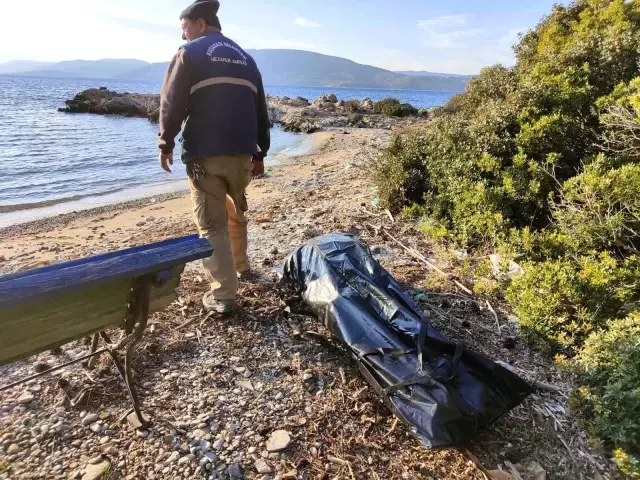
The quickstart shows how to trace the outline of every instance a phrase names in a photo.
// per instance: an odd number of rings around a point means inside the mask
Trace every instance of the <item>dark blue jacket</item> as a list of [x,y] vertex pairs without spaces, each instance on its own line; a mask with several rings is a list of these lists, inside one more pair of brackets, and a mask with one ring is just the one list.
[[254,60],[234,42],[220,33],[213,33],[195,40],[183,46],[170,66],[163,87],[161,101],[159,147],[164,151],[173,151],[173,139],[177,133],[176,122],[182,122],[182,159],[186,163],[205,157],[219,155],[266,155],[270,145],[270,126],[262,78]]

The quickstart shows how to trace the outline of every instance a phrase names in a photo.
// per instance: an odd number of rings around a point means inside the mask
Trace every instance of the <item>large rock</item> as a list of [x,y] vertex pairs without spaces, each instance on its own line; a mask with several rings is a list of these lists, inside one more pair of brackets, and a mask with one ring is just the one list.
[[[388,129],[413,123],[413,120],[401,118],[390,118],[373,114],[373,102],[367,98],[360,105],[359,111],[370,114],[364,117],[349,112],[343,105],[347,102],[339,102],[335,94],[328,94],[315,99],[311,105],[307,99],[301,97],[293,98],[266,95],[269,117],[272,124],[279,124],[287,131],[306,133],[311,133],[324,128],[343,128],[349,126],[363,128],[381,128]],[[110,114],[148,118],[152,122],[158,122],[160,101],[159,95],[119,93],[102,88],[86,90],[77,94],[75,98],[66,102],[67,107],[58,110],[65,112],[78,113]]]
[[330,112],[335,112],[337,107],[338,100],[335,94],[328,94],[317,98],[313,102],[311,106],[319,110]]
[[65,102],[66,108],[60,108],[59,111],[69,113],[82,113],[111,114],[132,117],[136,117],[149,118],[150,120],[157,121],[160,102],[159,95],[119,93],[103,88],[97,89],[89,89],[79,93],[71,100]]
[[285,106],[302,108],[311,106],[308,99],[301,97],[296,97],[294,100],[287,96],[281,97],[267,95],[267,101],[269,105],[276,106]]
[[374,106],[374,102],[369,98],[367,97],[361,102],[360,107],[363,110],[369,111],[373,111]]
[[338,101],[338,100],[335,94],[327,94],[317,98],[313,103],[331,103],[335,105]]

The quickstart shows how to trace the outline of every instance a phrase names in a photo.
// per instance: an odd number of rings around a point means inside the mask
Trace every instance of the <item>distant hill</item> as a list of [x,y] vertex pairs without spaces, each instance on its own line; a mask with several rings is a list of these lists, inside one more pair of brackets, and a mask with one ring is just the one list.
[[132,70],[148,65],[148,63],[140,60],[128,59],[105,59],[96,61],[78,60],[59,62],[38,67],[31,70],[25,70],[15,73],[27,74],[31,76],[49,77],[90,78],[96,78],[113,79],[125,77]]
[[305,51],[295,50],[249,50],[248,52],[254,57],[262,73],[264,82],[273,85],[347,87],[378,88],[427,90],[444,91],[461,91],[466,88],[467,78],[419,77],[404,75],[371,66],[359,64],[347,59]]
[[31,71],[51,65],[52,64],[48,62],[28,61],[11,61],[6,63],[0,64],[0,74],[13,74]]
[[170,62],[163,62],[161,63],[150,63],[130,71],[124,76],[125,79],[130,80],[137,80],[153,82],[162,82]]
[[[470,77],[454,75],[438,74],[407,75],[357,63],[347,59],[299,50],[247,50],[256,61],[262,73],[264,83],[268,85],[340,87],[425,90],[440,91],[464,91]],[[0,73],[48,77],[95,78],[150,81],[161,83],[169,63],[150,63],[139,60],[124,59],[105,59],[95,61],[77,60],[46,64],[25,65],[24,62],[11,62],[11,64],[0,64]]]

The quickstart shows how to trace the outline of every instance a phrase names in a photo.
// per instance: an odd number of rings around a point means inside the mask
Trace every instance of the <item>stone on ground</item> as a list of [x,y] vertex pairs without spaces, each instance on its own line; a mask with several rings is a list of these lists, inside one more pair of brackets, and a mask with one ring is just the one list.
[[277,452],[281,451],[285,449],[289,446],[291,442],[291,438],[289,432],[282,430],[277,430],[272,433],[267,443],[267,452]]

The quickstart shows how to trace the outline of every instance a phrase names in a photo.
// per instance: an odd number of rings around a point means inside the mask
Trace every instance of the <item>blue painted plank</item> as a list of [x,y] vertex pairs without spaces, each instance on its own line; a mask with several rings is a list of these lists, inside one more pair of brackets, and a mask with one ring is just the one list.
[[128,249],[6,276],[0,278],[0,310],[20,303],[36,301],[57,296],[69,290],[110,283],[116,280],[131,278],[168,269],[210,256],[214,249],[207,240],[194,235],[186,237]]

